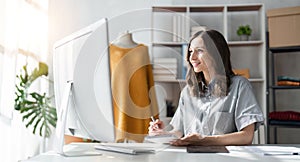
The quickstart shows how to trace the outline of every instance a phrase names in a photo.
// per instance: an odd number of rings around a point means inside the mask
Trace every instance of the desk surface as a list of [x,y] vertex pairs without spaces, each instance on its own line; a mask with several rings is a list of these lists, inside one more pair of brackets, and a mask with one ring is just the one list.
[[[166,146],[165,148],[155,153],[148,153],[133,155],[118,153],[105,151],[95,150],[101,153],[101,155],[95,156],[86,156],[68,157],[57,154],[51,151],[21,162],[97,162],[101,161],[110,162],[148,162],[181,162],[185,161],[194,162],[199,162],[199,160],[207,161],[238,162],[251,162],[255,161],[274,162],[300,162],[300,155],[284,155],[268,156],[261,154],[249,151],[248,146],[231,146],[227,147],[230,153],[186,153],[186,147],[182,147]],[[74,143],[67,146],[77,149],[77,151],[84,150],[88,150],[95,151],[94,147],[95,143]],[[294,145],[292,146],[300,149],[300,145]],[[275,145],[278,146],[290,146],[288,145]]]

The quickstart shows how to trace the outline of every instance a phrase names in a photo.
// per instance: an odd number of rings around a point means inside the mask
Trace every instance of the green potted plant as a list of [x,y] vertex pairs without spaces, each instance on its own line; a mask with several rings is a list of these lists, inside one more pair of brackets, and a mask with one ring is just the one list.
[[15,110],[16,110],[23,114],[22,119],[25,123],[27,128],[30,126],[33,126],[33,134],[36,134],[37,130],[39,135],[45,137],[49,137],[51,134],[51,127],[55,127],[57,120],[57,116],[55,107],[51,106],[52,97],[46,96],[46,93],[30,92],[30,87],[34,81],[43,76],[48,76],[48,66],[44,63],[40,62],[39,67],[34,69],[31,74],[28,75],[27,64],[22,68],[21,74],[16,76],[19,81],[20,82],[15,85],[16,89],[15,94],[16,95],[15,102]]
[[251,36],[252,32],[252,30],[249,25],[242,25],[238,27],[237,31],[237,35],[240,36],[240,40],[243,41],[249,40],[249,36]]

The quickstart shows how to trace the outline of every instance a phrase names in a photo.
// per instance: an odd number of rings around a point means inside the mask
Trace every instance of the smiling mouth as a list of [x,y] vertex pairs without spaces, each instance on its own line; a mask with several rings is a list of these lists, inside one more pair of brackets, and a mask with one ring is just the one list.
[[201,64],[199,63],[192,63],[193,67],[196,67]]

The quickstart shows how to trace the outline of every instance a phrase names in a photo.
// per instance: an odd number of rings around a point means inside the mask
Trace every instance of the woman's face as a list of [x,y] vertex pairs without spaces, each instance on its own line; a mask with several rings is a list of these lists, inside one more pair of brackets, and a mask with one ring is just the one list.
[[210,66],[210,62],[211,62],[209,58],[209,54],[208,54],[202,38],[199,36],[195,38],[191,41],[191,42],[189,50],[190,54],[189,60],[192,65],[193,68],[196,73],[201,72],[208,72],[208,66]]

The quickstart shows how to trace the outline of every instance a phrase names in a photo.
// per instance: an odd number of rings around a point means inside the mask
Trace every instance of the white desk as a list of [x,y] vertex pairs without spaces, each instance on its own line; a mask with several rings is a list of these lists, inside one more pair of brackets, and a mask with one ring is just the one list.
[[[238,147],[228,147],[230,153],[186,153],[186,147],[177,147],[169,146],[164,149],[155,153],[140,154],[136,155],[131,155],[119,153],[103,151],[99,151],[103,155],[95,156],[67,157],[59,155],[51,151],[21,162],[98,162],[102,161],[109,162],[168,162],[182,162],[186,161],[191,162],[197,162],[201,161],[212,162],[218,161],[225,162],[251,162],[255,161],[274,162],[300,162],[300,155],[293,155],[269,156],[261,155],[256,153],[250,152],[246,148],[242,146]],[[68,147],[77,147],[74,149],[81,150],[90,150],[94,151],[94,143],[75,143],[67,146]],[[297,147],[300,147],[300,145],[293,145]]]

